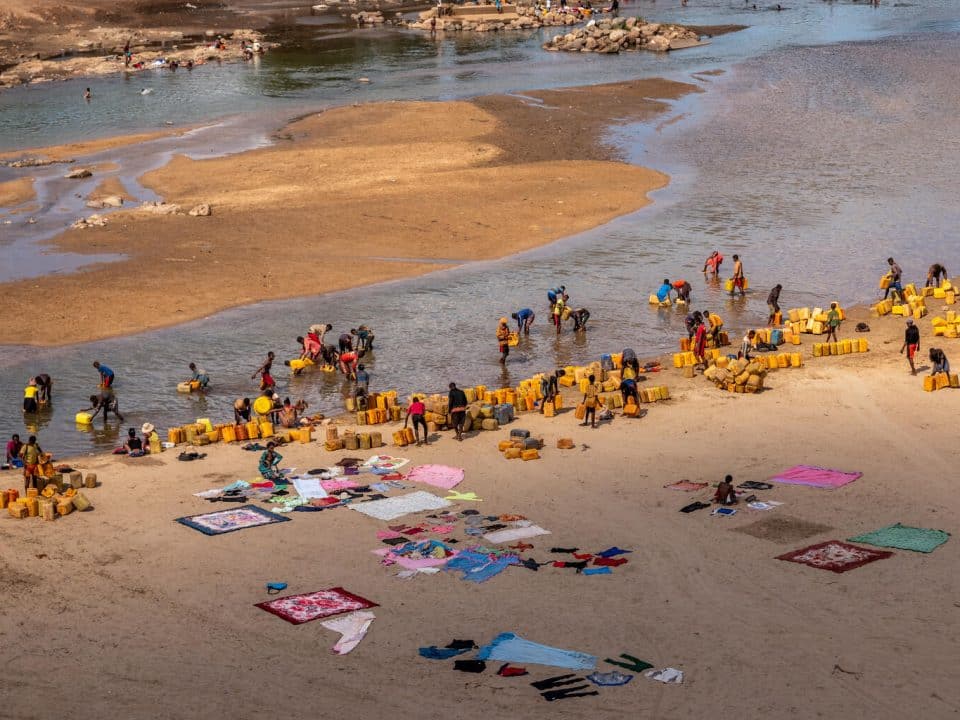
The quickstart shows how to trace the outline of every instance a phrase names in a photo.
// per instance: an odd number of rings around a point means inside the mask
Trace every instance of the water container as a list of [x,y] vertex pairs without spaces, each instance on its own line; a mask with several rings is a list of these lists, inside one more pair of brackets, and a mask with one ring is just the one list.
[[266,415],[273,409],[273,403],[271,399],[264,396],[259,396],[253,403],[253,410],[259,415]]
[[237,439],[236,434],[236,428],[232,425],[227,425],[220,429],[223,442],[232,442]]
[[514,406],[509,403],[504,403],[496,407],[494,411],[494,417],[501,426],[512,421],[514,416]]
[[91,414],[86,412],[78,412],[75,416],[75,423],[82,425],[86,425],[91,424],[92,420]]
[[259,436],[259,427],[258,423],[254,421],[249,421],[246,425],[247,434],[249,439],[257,439]]
[[259,432],[261,438],[268,438],[274,436],[274,429],[272,423],[268,422],[261,422],[259,426]]
[[209,418],[198,418],[196,421],[197,424],[203,426],[203,432],[210,432],[214,430],[212,423]]
[[784,343],[783,332],[781,329],[773,329],[770,334],[770,343],[778,346]]
[[614,369],[614,365],[612,357],[610,354],[602,354],[600,362],[601,364],[601,368],[606,371],[612,370]]

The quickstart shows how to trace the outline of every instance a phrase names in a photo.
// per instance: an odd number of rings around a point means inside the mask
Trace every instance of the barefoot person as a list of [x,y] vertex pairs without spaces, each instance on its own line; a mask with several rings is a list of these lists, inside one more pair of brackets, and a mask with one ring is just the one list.
[[192,373],[191,382],[199,383],[200,389],[206,389],[209,384],[210,380],[209,376],[205,370],[198,367],[195,363],[191,362],[188,366]]
[[107,420],[109,413],[113,413],[121,423],[125,419],[119,412],[117,398],[110,388],[104,388],[99,395],[91,395],[89,399],[91,406],[81,411],[91,413],[91,422],[102,410],[105,424]]
[[718,484],[714,497],[714,501],[720,504],[727,505],[738,503],[733,485],[733,479],[731,475],[726,475],[723,481]]
[[505,364],[507,358],[509,354],[509,340],[510,332],[507,318],[501,317],[496,333],[496,337],[500,354],[500,364]]
[[948,271],[942,263],[934,263],[928,270],[925,286],[939,287],[941,282],[948,279]]
[[589,424],[592,428],[596,428],[596,413],[599,402],[599,396],[600,388],[596,382],[596,377],[591,374],[588,378],[588,385],[585,390],[583,400],[586,410],[584,421],[581,425],[585,426]]
[[703,273],[718,277],[720,271],[720,267],[723,261],[723,256],[715,249],[706,260],[703,269]]
[[776,316],[781,310],[779,304],[779,299],[782,288],[782,285],[778,284],[773,287],[768,295],[767,301],[769,312],[768,325],[774,325]]
[[36,379],[32,377],[29,380],[27,385],[24,389],[23,408],[23,412],[27,414],[34,414],[38,412],[39,408],[38,396],[39,392]]
[[840,314],[837,303],[831,303],[830,310],[827,315],[827,342],[833,341],[834,342],[838,342],[837,331],[841,323]]
[[275,451],[276,443],[272,441],[267,443],[267,448],[261,455],[258,466],[259,473],[264,479],[272,481],[280,481],[285,479],[278,466],[282,459],[282,455]]
[[895,300],[899,301],[902,297],[903,293],[902,280],[902,269],[891,257],[887,259],[889,269],[888,273],[890,277],[890,282],[884,293],[884,300],[893,291]]
[[271,374],[272,365],[275,355],[273,351],[269,351],[264,362],[255,372],[250,379],[254,379],[259,375],[261,378],[260,387],[261,391],[275,387],[276,383]]
[[115,379],[115,374],[112,369],[98,361],[93,361],[93,367],[98,370],[99,376],[99,386],[104,389],[113,387]]
[[521,332],[526,335],[529,335],[530,327],[535,319],[535,314],[530,308],[524,308],[511,315],[512,318],[517,321],[518,329],[518,333]]
[[730,292],[731,298],[738,289],[741,297],[745,297],[745,279],[742,261],[740,260],[739,255],[735,254],[733,256],[734,263],[733,278],[733,286]]
[[938,348],[931,348],[929,352],[929,358],[932,364],[931,376],[940,373],[945,373],[949,375],[950,371],[950,364],[943,350]]
[[912,319],[907,319],[904,342],[900,350],[901,355],[905,350],[912,374],[916,376],[916,370],[914,362],[914,358],[920,347],[920,334],[919,329],[914,323]]
[[[425,406],[419,395],[414,395],[407,409],[404,421],[404,428],[406,428],[409,420],[412,420],[413,429],[417,446],[424,444],[429,445],[428,438],[428,431],[425,419]],[[420,441],[419,429],[422,427],[424,439]]]
[[449,383],[448,402],[448,406],[457,441],[462,441],[462,436],[468,402],[466,395],[454,382]]
[[52,400],[52,387],[53,383],[50,374],[42,373],[36,376],[36,380],[38,389],[38,402],[40,406],[48,405]]
[[19,457],[23,464],[24,488],[25,492],[31,487],[35,487],[39,490],[39,469],[40,459],[43,452],[37,443],[37,439],[35,435],[30,435],[26,444],[22,446],[19,452]]
[[244,398],[238,399],[234,402],[234,411],[235,423],[238,424],[245,423],[250,421],[252,407],[250,398]]

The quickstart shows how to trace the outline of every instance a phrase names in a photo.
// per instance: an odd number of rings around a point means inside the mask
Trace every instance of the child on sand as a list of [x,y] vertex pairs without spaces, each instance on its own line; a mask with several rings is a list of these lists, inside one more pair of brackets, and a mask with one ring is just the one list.
[[40,458],[43,452],[37,443],[37,439],[35,435],[30,435],[26,444],[22,446],[19,452],[19,456],[23,463],[24,487],[25,491],[31,487],[37,487],[39,490],[39,470]]
[[601,389],[596,382],[595,376],[591,374],[588,378],[588,385],[585,391],[583,400],[586,410],[584,421],[581,425],[585,426],[589,424],[592,428],[596,428],[596,413],[599,402],[599,393]]
[[950,367],[949,362],[942,349],[936,348],[931,348],[929,352],[929,358],[933,366],[931,373],[931,375],[942,373],[950,374]]
[[272,441],[267,443],[267,448],[261,455],[259,462],[259,472],[264,479],[274,481],[285,479],[278,466],[282,459],[281,455],[275,451],[276,444]]
[[911,370],[911,374],[916,375],[916,369],[914,363],[914,358],[920,347],[920,334],[919,329],[914,323],[912,319],[907,319],[904,342],[900,350],[901,355],[905,350]]
[[742,340],[740,352],[740,357],[749,361],[752,360],[752,354],[756,332],[753,330],[749,330]]
[[725,505],[736,504],[737,500],[735,490],[733,486],[733,479],[731,475],[726,475],[723,481],[718,484],[714,499],[715,502]]
[[837,331],[841,323],[840,314],[837,303],[831,303],[830,309],[827,315],[827,327],[828,331],[827,336],[827,342],[834,341],[832,342],[837,342]]

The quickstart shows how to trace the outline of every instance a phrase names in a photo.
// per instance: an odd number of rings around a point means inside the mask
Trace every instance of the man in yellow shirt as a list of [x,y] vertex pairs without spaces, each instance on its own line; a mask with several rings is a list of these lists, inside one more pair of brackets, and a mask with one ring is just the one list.
[[38,397],[39,389],[35,378],[31,377],[28,384],[24,389],[23,411],[30,414],[38,412]]
[[20,458],[23,462],[24,484],[25,493],[31,486],[38,487],[38,482],[40,457],[43,452],[37,443],[37,439],[35,435],[31,435],[28,440],[27,444],[23,445],[19,453]]
[[704,320],[709,323],[709,334],[712,339],[716,347],[720,347],[720,333],[724,325],[722,318],[718,315],[709,311],[704,311]]
[[596,428],[596,411],[599,404],[599,393],[602,389],[596,382],[595,376],[591,374],[588,379],[589,383],[584,394],[584,403],[586,410],[583,426],[590,424],[592,428]]

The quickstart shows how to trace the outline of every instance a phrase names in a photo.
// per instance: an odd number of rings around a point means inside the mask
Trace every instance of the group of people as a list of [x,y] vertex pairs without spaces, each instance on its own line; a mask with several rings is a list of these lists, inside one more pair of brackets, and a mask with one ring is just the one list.
[[683,279],[680,279],[672,282],[665,277],[662,284],[659,288],[656,293],[657,300],[661,303],[667,303],[671,298],[671,293],[676,293],[676,302],[686,304],[690,302],[692,288],[689,282]]
[[[584,331],[591,314],[587,308],[570,309],[569,304],[569,297],[563,285],[548,290],[547,295],[551,320],[557,335],[561,334],[563,321],[573,320],[575,332]],[[499,363],[505,364],[509,354],[511,330],[509,318],[501,317],[496,332],[496,336],[500,357]],[[530,329],[536,318],[535,312],[529,308],[522,308],[511,314],[511,318],[517,323],[517,334],[529,335]]]

